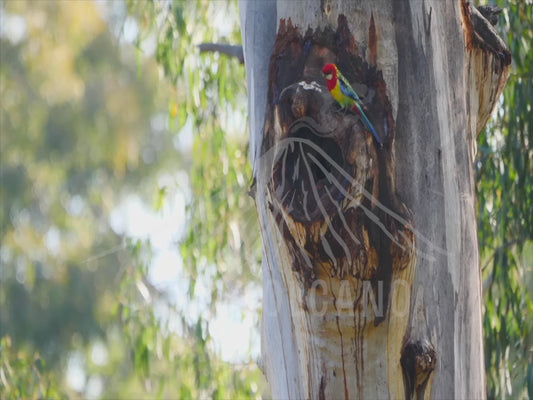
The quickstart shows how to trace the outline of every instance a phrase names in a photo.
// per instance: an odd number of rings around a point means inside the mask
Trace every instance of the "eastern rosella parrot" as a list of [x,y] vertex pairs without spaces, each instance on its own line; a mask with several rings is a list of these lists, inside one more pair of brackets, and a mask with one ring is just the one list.
[[362,102],[361,100],[346,78],[340,72],[335,64],[330,63],[330,64],[325,65],[322,71],[325,76],[327,82],[327,86],[334,99],[343,107],[350,107],[359,114],[368,128],[376,139],[380,146],[383,146],[383,142],[375,130],[373,126],[362,109]]

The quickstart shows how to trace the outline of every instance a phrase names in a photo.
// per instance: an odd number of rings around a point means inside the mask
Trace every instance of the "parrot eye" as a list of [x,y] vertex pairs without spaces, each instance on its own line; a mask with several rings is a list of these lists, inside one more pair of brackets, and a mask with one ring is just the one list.
[[326,80],[331,80],[333,77],[334,76],[330,73],[325,75]]

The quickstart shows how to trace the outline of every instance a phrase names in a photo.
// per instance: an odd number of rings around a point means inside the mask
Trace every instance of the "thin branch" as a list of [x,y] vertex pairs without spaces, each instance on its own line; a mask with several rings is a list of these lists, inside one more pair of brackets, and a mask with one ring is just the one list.
[[244,63],[244,59],[243,50],[242,46],[238,45],[234,45],[218,43],[203,43],[197,46],[201,53],[206,52],[218,52],[227,55],[231,57],[237,57],[242,65]]
[[487,268],[489,264],[494,258],[500,252],[505,249],[523,241],[523,240],[524,239],[520,238],[519,239],[515,239],[509,242],[505,243],[498,247],[493,249],[493,254],[490,256],[482,267],[482,271],[483,271]]
[[[482,267],[483,272],[488,266],[490,262],[494,260],[494,259],[499,253],[507,248],[512,246],[522,241],[522,239],[515,239],[500,246],[494,249],[492,254],[485,263]],[[496,269],[494,265],[491,274],[483,281],[482,286],[482,293],[486,293],[494,281]]]

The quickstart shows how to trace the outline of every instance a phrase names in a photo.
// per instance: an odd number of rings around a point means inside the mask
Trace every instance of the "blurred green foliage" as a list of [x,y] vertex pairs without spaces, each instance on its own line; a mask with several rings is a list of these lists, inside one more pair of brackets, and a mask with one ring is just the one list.
[[[199,3],[179,4],[166,15],[158,13],[165,42],[157,29],[138,29],[155,21],[155,9],[164,3],[142,3],[143,12],[128,16],[126,2],[7,1],[1,3],[0,90],[1,141],[0,188],[0,260],[0,398],[85,397],[127,398],[154,397],[206,398],[256,397],[263,391],[264,381],[255,364],[234,365],[222,360],[210,335],[210,322],[222,300],[250,288],[244,284],[257,280],[258,256],[252,257],[258,244],[254,228],[247,235],[245,221],[254,212],[246,195],[248,174],[244,101],[243,67],[225,59],[215,63],[195,52],[195,45],[213,34],[213,30],[200,30],[218,10]],[[185,271],[174,265],[187,283],[189,301],[177,303],[176,296],[151,283],[151,269],[155,254],[150,241],[129,236],[112,221],[132,193],[153,205],[163,218],[176,190],[183,194],[189,208],[183,251],[186,258]],[[165,84],[159,84],[161,71],[149,51],[150,36],[157,35],[156,56],[183,57]],[[206,301],[194,295],[197,282],[209,288]],[[194,32],[184,26],[180,14],[196,23]],[[176,19],[180,21],[181,33],[165,28]],[[228,39],[239,38],[234,22]]]
[[0,383],[2,398],[5,399],[40,398],[66,398],[66,394],[59,389],[58,377],[49,370],[44,360],[37,354],[29,354],[24,351],[18,351],[14,349],[10,337],[2,337],[0,340]]
[[[142,21],[141,31],[154,32],[157,36],[156,59],[175,89],[175,96],[170,105],[171,115],[177,129],[192,129],[194,135],[190,181],[195,201],[189,204],[189,229],[181,248],[183,256],[193,277],[211,267],[215,267],[216,279],[222,280],[225,287],[251,283],[238,278],[243,275],[258,283],[260,272],[259,234],[253,202],[247,195],[251,170],[248,154],[248,135],[246,115],[247,102],[245,69],[238,60],[215,53],[199,54],[198,44],[209,42],[241,43],[237,4],[235,1],[203,1],[190,2],[179,1],[169,2],[152,1],[148,3],[128,2],[130,11]],[[212,295],[213,301],[217,300],[217,290],[214,285]],[[141,34],[138,39],[140,47],[144,38]],[[194,286],[189,292],[194,295]]]
[[[252,199],[247,195],[251,170],[248,153],[248,135],[246,115],[247,102],[245,69],[238,60],[215,53],[200,54],[198,44],[209,42],[223,42],[240,45],[241,40],[236,1],[204,1],[189,2],[182,1],[166,2],[156,1],[144,2],[128,1],[129,12],[140,21],[140,33],[137,43],[140,50],[147,35],[156,35],[156,59],[174,91],[169,107],[172,127],[178,131],[178,138],[185,137],[191,132],[193,136],[190,151],[183,156],[191,162],[188,174],[193,200],[187,206],[187,231],[180,245],[186,273],[189,278],[187,294],[191,300],[198,295],[198,286],[202,287],[201,294],[206,309],[195,323],[195,335],[199,342],[194,359],[197,391],[179,391],[187,397],[205,393],[217,398],[256,396],[265,391],[265,382],[256,366],[243,368],[239,373],[221,370],[213,364],[208,344],[211,339],[209,325],[219,309],[233,299],[239,299],[240,308],[254,312],[255,326],[259,325],[259,311],[251,304],[246,304],[246,293],[255,291],[260,293],[260,244],[256,213]],[[160,192],[158,197],[164,201],[165,193]]]
[[478,139],[477,185],[478,205],[478,231],[484,282],[484,331],[488,397],[492,399],[519,398],[533,398],[533,160],[533,5],[533,1],[498,0],[498,4],[504,10],[497,28],[512,52],[513,62],[510,77],[494,117]]

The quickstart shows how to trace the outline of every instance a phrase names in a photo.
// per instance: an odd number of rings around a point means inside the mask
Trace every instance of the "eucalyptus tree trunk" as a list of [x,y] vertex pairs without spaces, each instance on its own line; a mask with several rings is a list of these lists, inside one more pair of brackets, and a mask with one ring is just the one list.
[[[510,55],[489,22],[494,16],[493,10],[485,10],[485,17],[463,0],[402,0],[360,1],[302,0],[298,1],[241,1],[241,15],[250,104],[251,150],[255,181],[252,190],[256,201],[262,233],[264,291],[262,349],[262,365],[275,398],[370,398],[485,398],[485,386],[481,322],[481,280],[477,242],[474,173],[476,137],[489,118],[508,76]],[[355,112],[340,109],[327,88],[321,70],[326,63],[335,63],[363,100],[365,112],[385,145],[380,146]]]

